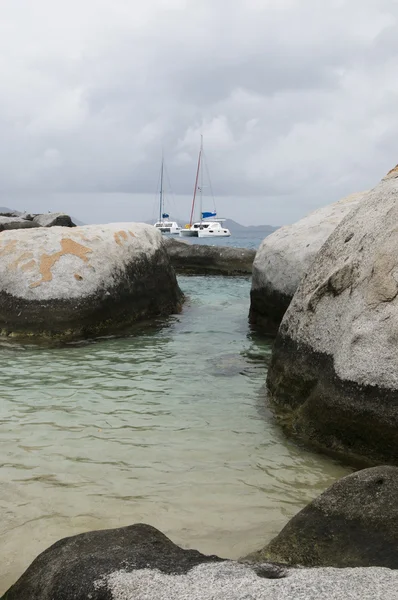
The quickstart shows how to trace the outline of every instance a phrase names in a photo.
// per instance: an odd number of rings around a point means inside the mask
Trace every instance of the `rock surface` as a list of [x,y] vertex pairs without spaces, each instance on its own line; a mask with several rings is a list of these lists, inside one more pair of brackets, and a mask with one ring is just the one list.
[[303,276],[309,269],[318,251],[343,218],[364,198],[365,192],[353,194],[337,202],[317,210],[313,212],[294,224],[282,227],[264,239],[257,252],[254,262],[251,295],[250,320],[267,334],[276,334],[283,316],[291,301]]
[[8,230],[19,229],[23,229],[37,227],[40,225],[34,223],[30,221],[17,216],[16,217],[0,216],[0,232]]
[[33,335],[90,336],[124,327],[139,320],[157,315],[169,314],[179,308],[182,296],[159,232],[147,225],[130,223],[120,223],[70,228],[61,227],[39,228],[26,231],[7,231],[0,234],[0,330],[3,335]]
[[242,275],[251,274],[255,251],[251,249],[194,244],[169,238],[164,241],[173,266],[178,273],[193,274],[236,275]]
[[275,344],[268,376],[270,396],[275,406],[288,414],[289,430],[320,448],[354,458],[359,457],[373,462],[398,463],[398,229],[398,167],[390,172],[359,204],[334,231],[318,254],[308,274],[302,281],[283,320]]
[[[33,217],[33,222],[39,226],[44,227],[62,226],[65,227],[74,227],[76,226],[72,221],[71,217],[64,213],[47,213],[45,214],[40,214]],[[26,216],[27,220],[30,215],[29,215]]]
[[334,599],[369,600],[379,597],[388,600],[395,599],[398,585],[398,571],[379,568],[367,569],[285,569],[270,564],[252,565],[223,560],[215,556],[206,556],[194,550],[183,550],[171,542],[168,538],[152,527],[141,524],[114,530],[92,532],[60,540],[39,556],[15,584],[6,593],[2,600],[227,600],[330,600]]
[[344,567],[358,567],[379,566],[398,569],[398,467],[390,466],[381,466],[359,471],[343,478],[335,483],[289,521],[282,531],[261,551],[250,556],[252,560],[269,560],[294,565],[298,564],[309,567],[321,566]]

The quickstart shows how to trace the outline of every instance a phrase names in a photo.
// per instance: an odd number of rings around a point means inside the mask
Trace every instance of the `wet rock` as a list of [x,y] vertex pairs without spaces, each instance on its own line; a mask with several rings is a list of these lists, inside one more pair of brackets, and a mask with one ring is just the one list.
[[304,598],[308,600],[328,600],[346,598],[353,600],[372,600],[376,597],[381,597],[385,600],[395,599],[398,582],[398,571],[378,568],[365,569],[285,569],[271,564],[251,565],[230,561],[225,561],[215,556],[206,556],[194,550],[183,550],[171,542],[168,538],[152,527],[141,524],[114,530],[90,532],[59,541],[39,556],[2,599],[7,600],[181,600],[281,600]]
[[339,454],[351,460],[359,458],[372,462],[398,464],[398,238],[397,233],[398,211],[398,168],[395,168],[367,195],[333,232],[316,257],[307,275],[302,281],[285,315],[275,342],[272,360],[268,373],[268,386],[271,400],[278,411],[288,415],[288,430],[321,449]]
[[245,373],[250,364],[246,358],[240,354],[236,353],[221,355],[216,358],[213,357],[207,360],[209,367],[209,372],[217,376],[226,377],[233,377]]
[[0,330],[3,335],[25,336],[30,335],[85,337],[119,330],[137,321],[158,315],[166,315],[179,309],[182,296],[159,232],[147,225],[130,223],[122,223],[71,228],[60,227],[40,228],[25,231],[7,231],[0,234]]
[[236,275],[242,275],[251,274],[255,251],[251,249],[194,244],[169,238],[164,241],[173,266],[178,273],[193,274]]
[[8,230],[23,229],[37,227],[40,226],[28,220],[23,219],[22,217],[16,216],[15,217],[11,216],[0,216],[0,232]]
[[302,278],[310,267],[317,253],[323,244],[341,221],[362,199],[365,192],[353,194],[335,203],[314,211],[296,223],[282,227],[264,239],[256,255],[253,266],[253,273],[251,295],[250,320],[266,333],[271,335],[276,334],[282,319]]
[[348,567],[358,567],[379,566],[398,569],[398,468],[393,466],[381,466],[363,470],[347,476],[338,481],[291,519],[281,532],[261,551],[250,556],[252,560],[267,560],[285,563],[290,565]]
[[40,214],[33,217],[33,222],[42,227],[51,227],[55,226],[72,227],[76,226],[69,215],[62,213],[47,213],[45,214]]

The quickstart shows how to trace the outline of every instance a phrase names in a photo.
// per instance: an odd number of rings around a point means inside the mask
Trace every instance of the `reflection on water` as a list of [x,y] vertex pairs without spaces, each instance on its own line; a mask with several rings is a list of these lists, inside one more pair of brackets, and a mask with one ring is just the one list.
[[0,594],[13,582],[40,551],[59,538],[86,530],[146,522],[157,527],[184,546],[235,558],[259,547],[272,537],[295,512],[347,470],[323,457],[306,452],[284,438],[264,408],[265,365],[271,347],[249,333],[247,319],[250,282],[244,278],[229,279],[182,276],[179,283],[189,298],[181,314],[160,325],[140,329],[134,336],[52,348],[2,344],[0,348],[1,392],[0,415],[0,510]]

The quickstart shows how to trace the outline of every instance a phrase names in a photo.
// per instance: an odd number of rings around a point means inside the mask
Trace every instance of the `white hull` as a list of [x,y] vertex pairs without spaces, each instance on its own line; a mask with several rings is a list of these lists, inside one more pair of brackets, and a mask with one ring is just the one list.
[[230,231],[227,229],[222,231],[204,230],[200,230],[198,236],[198,237],[203,238],[225,237],[227,237],[231,236],[231,235]]
[[181,229],[179,233],[180,236],[185,237],[199,237],[198,234],[198,230],[188,229]]
[[188,229],[181,229],[180,236],[193,237],[205,238],[224,237],[228,237],[231,235],[230,230],[222,226],[223,219],[216,220],[208,221],[204,220],[200,222],[195,223]]
[[153,226],[157,229],[163,234],[168,235],[179,235],[181,229],[176,222],[159,221]]

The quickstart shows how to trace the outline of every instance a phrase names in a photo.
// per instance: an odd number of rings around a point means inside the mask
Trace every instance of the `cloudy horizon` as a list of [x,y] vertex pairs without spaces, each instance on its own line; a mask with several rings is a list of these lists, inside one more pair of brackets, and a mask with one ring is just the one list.
[[134,0],[72,0],[54,3],[49,0],[3,0],[0,30],[0,204],[30,211],[65,210],[84,221],[145,220],[156,214],[156,193],[161,154],[164,150],[175,200],[169,210],[175,209],[176,218],[188,218],[200,137],[202,133],[219,214],[246,224],[280,224],[292,222],[312,210],[348,194],[373,187],[398,160],[398,81],[394,76],[398,68],[397,0],[332,0],[325,5],[317,0],[153,0],[144,5]]

